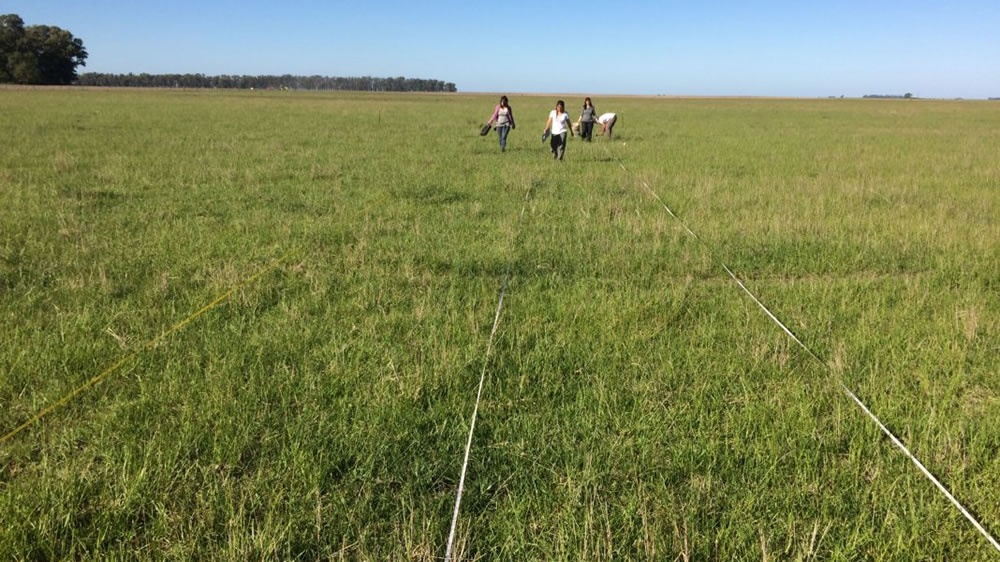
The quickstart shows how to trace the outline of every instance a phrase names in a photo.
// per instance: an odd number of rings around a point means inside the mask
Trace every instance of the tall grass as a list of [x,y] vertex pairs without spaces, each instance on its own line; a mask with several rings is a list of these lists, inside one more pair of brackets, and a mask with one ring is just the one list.
[[[1000,337],[1000,166],[996,157],[1000,108],[987,103],[918,101],[594,99],[598,108],[624,115],[615,141],[571,142],[564,162],[553,162],[539,136],[552,99],[512,96],[518,122],[506,153],[475,133],[495,101],[482,96],[181,91],[2,90],[3,138],[0,171],[0,429],[7,431],[293,248],[299,254],[0,448],[0,559],[296,559],[429,560],[443,555],[468,423],[502,275],[510,267],[511,279],[484,391],[460,521],[458,549],[464,559],[516,560],[703,559],[831,560],[990,559],[990,546],[838,390],[839,379],[855,390],[990,529],[1000,529],[999,345]],[[832,369],[814,364],[735,287],[715,261],[724,260]],[[641,187],[645,180],[708,244],[692,241]]]

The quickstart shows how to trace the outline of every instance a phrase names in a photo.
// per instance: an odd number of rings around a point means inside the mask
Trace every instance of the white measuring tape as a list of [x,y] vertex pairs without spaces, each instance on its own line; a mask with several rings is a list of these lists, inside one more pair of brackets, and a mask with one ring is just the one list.
[[[445,562],[451,561],[455,536],[471,448],[486,372],[493,345],[494,337],[498,327],[506,290],[509,282],[511,267],[511,262],[508,262],[502,283],[493,323],[489,336],[487,347],[480,376],[475,404],[471,418],[470,425],[456,497],[445,554]],[[518,226],[527,206],[526,202],[530,195],[530,186],[525,195],[525,202],[518,217]],[[515,242],[517,237],[517,232],[515,232]]]
[[[841,381],[837,381],[839,385],[845,392],[881,430],[918,468],[946,497],[962,514],[988,541],[996,550],[1000,553],[1000,544],[985,528],[949,491],[870,410],[849,387]],[[733,280],[765,313],[780,328],[812,358],[829,371],[830,367],[815,353],[807,346],[753,294],[726,264],[715,258],[709,246],[679,218],[649,185],[646,181],[640,180],[643,187],[658,201],[668,214],[678,222],[688,234],[706,246],[712,256]],[[608,149],[609,153],[626,173],[632,175],[618,157]]]

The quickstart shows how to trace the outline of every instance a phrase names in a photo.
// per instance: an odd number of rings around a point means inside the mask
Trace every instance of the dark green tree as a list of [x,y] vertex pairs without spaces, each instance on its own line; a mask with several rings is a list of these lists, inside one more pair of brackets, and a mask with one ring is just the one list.
[[85,64],[87,54],[81,39],[76,38],[68,31],[55,26],[38,25],[25,27],[21,18],[15,14],[0,16],[0,82],[12,82],[24,84],[69,84],[77,79],[76,68]]
[[10,59],[15,57],[17,50],[24,36],[24,30],[23,21],[19,16],[12,14],[0,16],[0,83],[13,81],[10,69]]

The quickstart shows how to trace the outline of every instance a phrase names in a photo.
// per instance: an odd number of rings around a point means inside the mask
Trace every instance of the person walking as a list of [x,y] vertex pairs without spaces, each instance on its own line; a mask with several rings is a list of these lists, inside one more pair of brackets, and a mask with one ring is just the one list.
[[590,97],[586,97],[584,103],[581,115],[579,120],[580,124],[580,133],[581,139],[591,143],[592,138],[593,127],[596,117],[596,110],[593,105]]
[[550,142],[551,151],[554,159],[562,160],[564,155],[567,138],[567,134],[572,135],[572,131],[569,117],[565,110],[564,100],[558,100],[555,107],[550,113],[543,134],[543,140],[547,134],[551,134]]
[[509,104],[507,96],[502,96],[498,105],[496,105],[492,115],[486,125],[489,126],[495,124],[495,129],[498,134],[501,152],[505,152],[507,142],[507,138],[509,131],[515,128],[515,123],[512,109]]
[[602,125],[601,135],[606,135],[610,140],[612,137],[612,130],[618,119],[617,115],[611,112],[602,114],[596,121]]

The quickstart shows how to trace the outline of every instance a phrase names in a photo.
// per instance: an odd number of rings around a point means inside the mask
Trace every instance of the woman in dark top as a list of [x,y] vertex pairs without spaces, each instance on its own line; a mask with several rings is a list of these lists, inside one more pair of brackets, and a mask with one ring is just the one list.
[[591,97],[586,97],[580,119],[581,126],[580,129],[580,138],[589,142],[592,140],[592,136],[593,128],[596,117],[596,110],[591,101]]

